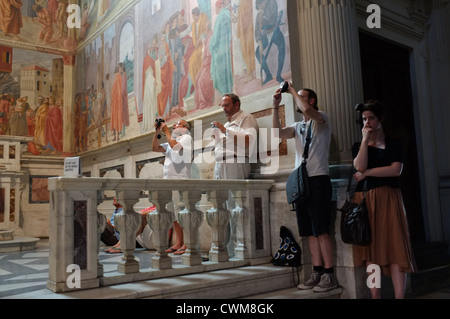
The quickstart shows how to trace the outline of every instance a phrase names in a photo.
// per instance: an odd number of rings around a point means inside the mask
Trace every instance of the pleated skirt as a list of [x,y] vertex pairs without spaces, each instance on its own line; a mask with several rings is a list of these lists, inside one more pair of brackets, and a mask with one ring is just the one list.
[[[366,267],[367,263],[371,263],[379,265],[384,275],[390,275],[390,265],[397,264],[402,272],[409,273],[417,271],[416,265],[412,249],[403,199],[400,189],[384,186],[368,191],[366,199],[371,229],[372,239],[370,245],[366,246],[354,246],[354,260],[355,266]],[[361,202],[363,194],[358,192],[354,196],[354,202]]]

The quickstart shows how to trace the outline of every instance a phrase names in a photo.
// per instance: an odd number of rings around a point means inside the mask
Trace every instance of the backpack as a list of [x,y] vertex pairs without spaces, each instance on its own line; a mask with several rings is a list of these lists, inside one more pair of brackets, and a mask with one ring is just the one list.
[[273,265],[280,266],[286,266],[297,267],[301,266],[301,249],[299,245],[296,241],[291,232],[287,227],[281,225],[280,230],[280,246],[278,250],[275,254],[272,260]]

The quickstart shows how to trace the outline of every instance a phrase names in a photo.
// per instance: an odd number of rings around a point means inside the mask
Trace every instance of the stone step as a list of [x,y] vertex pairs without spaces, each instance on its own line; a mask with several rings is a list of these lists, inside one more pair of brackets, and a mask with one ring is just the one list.
[[340,299],[343,291],[342,287],[339,287],[328,292],[320,293],[316,293],[311,290],[300,290],[294,287],[295,288],[290,288],[268,292],[266,293],[254,295],[242,298],[240,299],[280,299],[284,300],[295,299]]
[[14,230],[0,230],[0,242],[3,241],[8,241],[13,240],[13,236]]
[[19,236],[16,236],[12,238],[14,239],[0,241],[0,253],[14,252],[21,251],[32,250],[36,249],[36,245],[40,239],[39,238],[35,238]]
[[298,299],[338,298],[342,291],[340,288],[328,293],[314,293],[310,291],[298,291],[295,287],[297,280],[290,267],[278,267],[271,264],[258,265],[193,274],[120,284],[91,289],[56,294],[50,291],[41,291],[37,297],[41,299],[183,299],[187,300],[198,299],[231,299],[272,298],[271,293],[279,291],[289,298]]

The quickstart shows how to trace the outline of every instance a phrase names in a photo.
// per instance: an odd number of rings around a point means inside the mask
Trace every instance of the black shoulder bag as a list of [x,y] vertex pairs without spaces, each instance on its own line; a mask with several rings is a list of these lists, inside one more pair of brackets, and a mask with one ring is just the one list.
[[367,184],[367,180],[364,181],[363,194],[363,200],[359,203],[352,202],[354,191],[351,193],[351,184],[353,176],[353,165],[351,169],[347,189],[347,196],[344,204],[341,208],[337,209],[342,213],[341,218],[340,228],[342,241],[348,244],[364,246],[369,245],[371,241],[371,231],[369,222],[366,202]]
[[303,160],[300,166],[291,173],[288,178],[286,184],[286,191],[287,199],[288,203],[293,205],[293,211],[297,210],[296,209],[296,205],[297,201],[305,202],[309,198],[310,194],[310,188],[309,179],[306,167],[307,161],[309,154],[309,150],[312,138],[312,125],[313,121],[312,120],[309,126],[307,135],[306,139],[306,143],[303,156]]

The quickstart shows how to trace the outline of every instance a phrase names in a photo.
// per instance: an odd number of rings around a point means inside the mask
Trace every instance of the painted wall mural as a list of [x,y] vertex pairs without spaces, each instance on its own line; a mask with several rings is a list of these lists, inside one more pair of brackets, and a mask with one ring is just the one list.
[[62,115],[63,105],[63,60],[60,56],[26,50],[0,47],[0,53],[9,52],[12,60],[11,69],[7,72],[0,72],[0,135],[34,137],[34,141],[29,143],[28,151],[35,155],[46,154],[61,155],[63,150],[63,119]]
[[[286,0],[190,0],[170,1],[152,0],[130,1],[109,0],[105,1],[84,0],[79,2],[81,9],[81,28],[76,30],[77,49],[76,68],[75,98],[72,102],[75,109],[75,151],[79,153],[99,148],[124,139],[130,139],[154,131],[154,121],[161,116],[170,124],[181,118],[190,119],[205,116],[220,109],[218,105],[223,93],[233,92],[244,97],[291,79],[290,55]],[[12,116],[0,119],[0,134],[33,136],[29,151],[36,155],[46,154],[61,155],[62,145],[62,130],[57,124],[62,125],[63,69],[62,56],[68,53],[67,41],[71,32],[61,22],[69,0],[0,1],[0,44],[11,43],[19,45],[0,46],[0,91],[9,101],[2,104]],[[53,25],[46,30],[39,14],[42,10]]]
[[[125,1],[117,0],[80,0],[76,1],[68,0],[0,0],[0,39],[32,48],[47,51],[61,52],[61,54],[73,51],[77,45],[89,40],[90,36],[97,30],[112,19],[122,10],[125,5],[133,4],[133,1],[129,1],[124,5]],[[79,27],[70,29],[67,20],[73,17],[70,21],[75,22],[75,17],[78,17]],[[79,11],[70,11],[69,5],[75,3],[78,5]]]
[[125,138],[130,138],[153,131],[155,119],[161,117],[171,124],[181,117],[188,119],[201,116],[218,109],[218,104],[223,93],[233,92],[243,97],[291,78],[288,25],[285,0],[193,0],[175,1],[143,0],[111,26],[77,56],[77,74],[85,74],[79,81],[76,101],[80,132],[76,142],[78,152],[100,147]]

